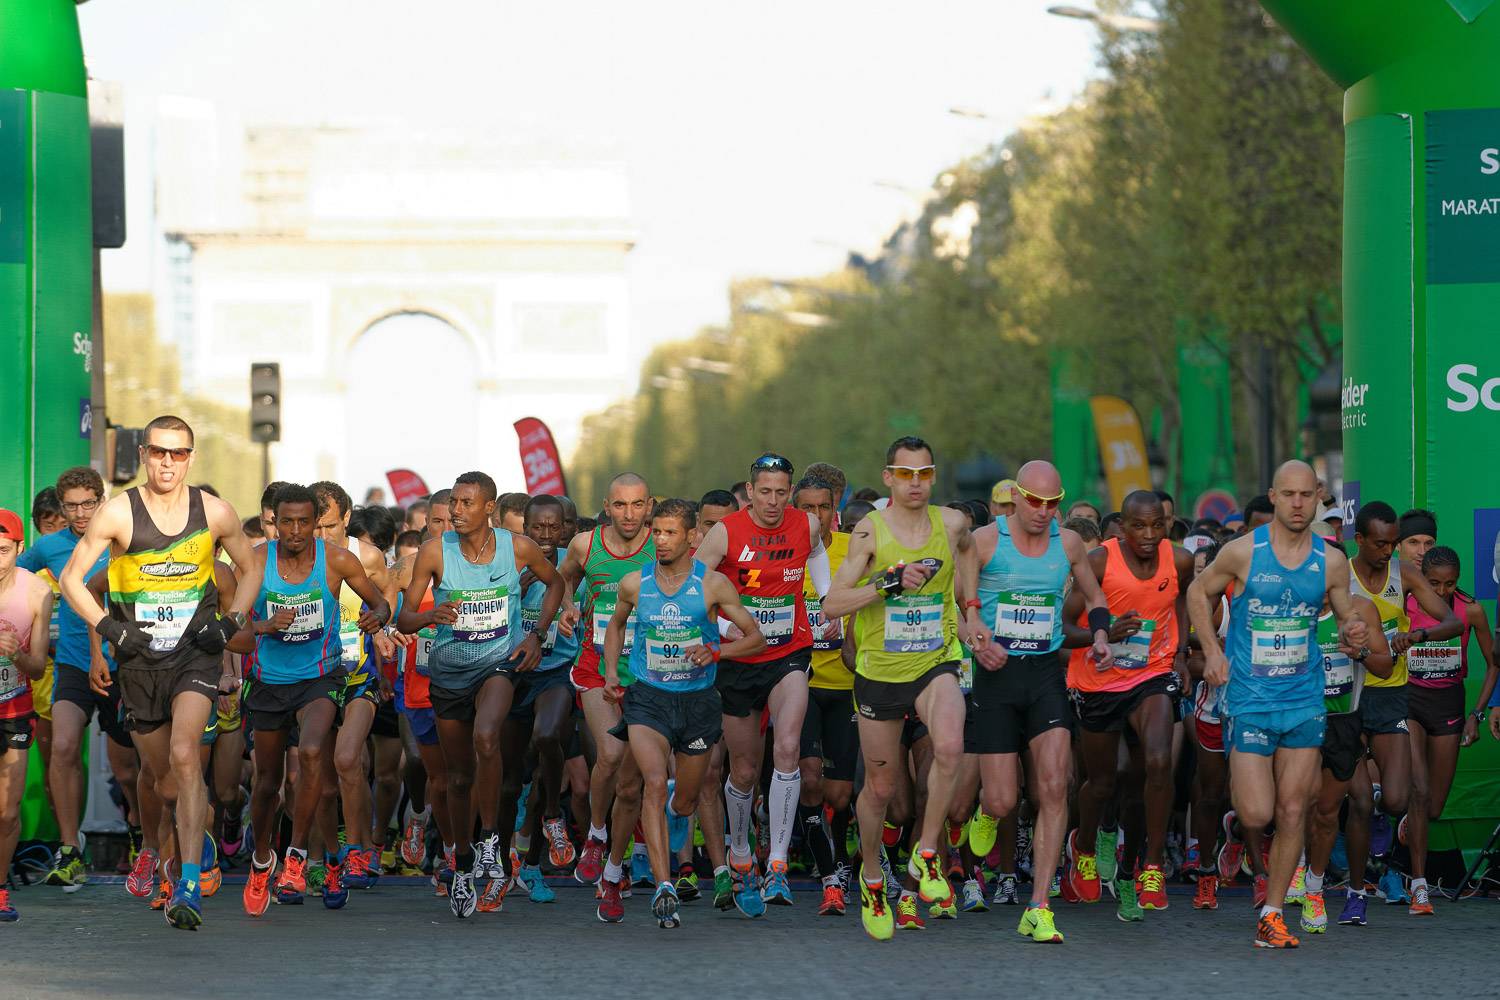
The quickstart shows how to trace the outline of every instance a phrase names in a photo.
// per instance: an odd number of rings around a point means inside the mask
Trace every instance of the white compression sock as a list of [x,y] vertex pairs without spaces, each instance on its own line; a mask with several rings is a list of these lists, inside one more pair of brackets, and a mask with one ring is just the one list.
[[734,787],[731,779],[726,779],[725,787],[725,799],[731,845],[731,849],[735,856],[743,859],[750,855],[749,840],[749,832],[752,820],[753,802],[753,790],[740,791]]
[[800,770],[786,773],[774,769],[766,802],[770,820],[771,838],[768,860],[786,860],[793,829],[795,824],[801,784]]

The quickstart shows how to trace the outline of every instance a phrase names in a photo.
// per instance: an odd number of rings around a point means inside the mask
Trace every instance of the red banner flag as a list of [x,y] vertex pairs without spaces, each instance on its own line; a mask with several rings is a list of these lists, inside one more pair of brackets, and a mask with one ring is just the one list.
[[386,472],[387,480],[391,487],[395,504],[405,507],[417,500],[426,498],[431,492],[420,475],[408,469],[397,469]]
[[535,495],[544,493],[557,496],[566,495],[566,486],[560,459],[552,434],[546,425],[539,419],[528,417],[517,421],[514,425],[519,441],[520,455],[524,470],[527,494]]

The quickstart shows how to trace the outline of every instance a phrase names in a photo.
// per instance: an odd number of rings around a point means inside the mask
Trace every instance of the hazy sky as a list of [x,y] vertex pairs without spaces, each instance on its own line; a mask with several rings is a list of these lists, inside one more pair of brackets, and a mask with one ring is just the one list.
[[[517,3],[492,0],[260,0],[252,4],[197,0],[93,0],[79,9],[91,75],[125,85],[132,233],[145,234],[150,201],[148,116],[159,94],[203,97],[249,122],[462,121],[473,127],[615,150],[629,168],[633,221],[640,238],[631,260],[634,335],[644,344],[684,335],[727,316],[727,282],[736,275],[811,275],[839,267],[847,248],[871,250],[915,204],[911,196],[875,185],[882,180],[921,190],[948,164],[1000,137],[1045,98],[1071,97],[1093,70],[1093,26],[1048,15],[1043,0],[983,0],[926,4],[836,0],[766,0],[753,4],[599,0]],[[141,289],[150,283],[145,239],[105,255],[105,283],[113,289]],[[954,104],[986,111],[993,119],[975,121],[947,113]]]

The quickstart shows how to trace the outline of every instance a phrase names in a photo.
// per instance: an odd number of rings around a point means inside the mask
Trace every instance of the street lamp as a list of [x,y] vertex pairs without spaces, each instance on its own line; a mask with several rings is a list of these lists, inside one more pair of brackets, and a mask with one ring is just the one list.
[[1123,32],[1158,33],[1162,26],[1160,21],[1154,19],[1127,15],[1104,14],[1090,9],[1069,5],[1055,5],[1047,8],[1048,13],[1062,17],[1092,21],[1104,26]]

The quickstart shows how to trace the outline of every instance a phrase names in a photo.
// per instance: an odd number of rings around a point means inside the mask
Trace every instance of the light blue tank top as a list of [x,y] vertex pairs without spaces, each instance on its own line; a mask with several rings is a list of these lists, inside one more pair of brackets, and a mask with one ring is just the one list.
[[[536,669],[539,672],[571,665],[579,652],[581,639],[581,629],[575,629],[572,637],[561,636],[555,616],[553,621],[542,642],[542,658]],[[522,628],[523,638],[535,631],[540,618],[540,609],[546,593],[546,585],[536,581],[528,590],[522,603]],[[558,565],[563,554],[561,549],[554,556],[554,565]]]
[[295,584],[287,582],[279,572],[277,541],[268,541],[263,581],[253,609],[253,618],[267,621],[286,608],[291,608],[296,616],[288,630],[257,635],[253,667],[255,679],[263,683],[284,684],[307,680],[325,675],[338,667],[342,656],[339,635],[340,608],[337,595],[328,584],[324,541],[316,539],[314,566],[305,580]]
[[1013,654],[1038,655],[1052,652],[1060,647],[1062,640],[1061,610],[1070,573],[1070,564],[1055,521],[1049,524],[1048,547],[1041,556],[1031,557],[1019,553],[1009,532],[1008,517],[997,521],[998,536],[994,554],[980,570],[977,585],[983,621],[993,631],[996,642]]
[[452,625],[438,625],[429,660],[431,682],[448,689],[466,689],[507,658],[521,640],[522,604],[512,534],[504,529],[491,529],[494,537],[492,554],[486,563],[473,564],[461,553],[458,533],[451,531],[442,534],[443,574],[433,593],[435,605],[454,600],[460,603],[458,620]]
[[1226,694],[1226,710],[1231,717],[1245,713],[1322,708],[1324,695],[1322,656],[1316,640],[1317,623],[1325,596],[1327,556],[1323,539],[1314,536],[1309,554],[1300,566],[1290,569],[1282,565],[1274,553],[1267,524],[1253,531],[1253,553],[1246,586],[1231,598],[1227,656],[1231,667]]
[[691,646],[702,645],[718,650],[720,642],[717,620],[708,615],[704,581],[705,566],[694,560],[692,571],[682,582],[674,594],[664,594],[655,577],[657,564],[654,560],[642,567],[640,592],[635,613],[635,634],[630,656],[630,671],[638,681],[660,689],[683,692],[705,690],[715,685],[717,661],[698,666],[684,657],[684,651]]

